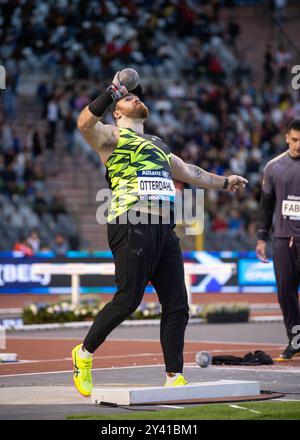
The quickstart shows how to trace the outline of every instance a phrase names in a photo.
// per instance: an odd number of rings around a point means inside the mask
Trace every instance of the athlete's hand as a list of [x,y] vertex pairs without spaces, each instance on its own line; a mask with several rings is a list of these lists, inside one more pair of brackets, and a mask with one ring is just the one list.
[[241,176],[236,175],[232,175],[228,177],[229,184],[228,182],[227,192],[228,191],[232,191],[234,192],[241,188],[244,188],[248,182],[248,180]]
[[256,246],[256,255],[258,259],[264,263],[268,263],[269,261],[267,254],[267,242],[263,240],[258,240]]
[[119,75],[120,71],[118,71],[114,77],[110,87],[109,88],[111,94],[114,101],[115,102],[116,102],[120,99],[128,94],[128,91],[126,87],[120,82]]

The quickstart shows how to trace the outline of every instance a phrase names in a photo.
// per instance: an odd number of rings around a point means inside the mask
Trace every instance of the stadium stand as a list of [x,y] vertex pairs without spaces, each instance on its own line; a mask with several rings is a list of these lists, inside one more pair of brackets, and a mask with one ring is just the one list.
[[[292,2],[280,9],[276,2],[254,1],[153,1],[137,0],[99,1],[65,0],[55,1],[1,1],[0,62],[7,70],[6,90],[1,99],[2,117],[0,128],[0,175],[2,215],[0,221],[1,234],[0,249],[7,249],[33,229],[37,230],[45,246],[54,249],[56,234],[61,231],[72,249],[108,249],[104,227],[96,223],[96,191],[106,186],[105,171],[98,158],[84,142],[76,127],[76,120],[80,110],[108,84],[114,72],[126,66],[133,67],[140,73],[150,114],[147,130],[162,137],[179,156],[208,170],[219,174],[238,173],[249,178],[249,189],[235,197],[223,192],[207,191],[205,203],[205,250],[253,250],[255,238],[255,216],[260,193],[261,172],[266,161],[286,148],[280,132],[289,119],[300,116],[299,92],[290,88],[290,68],[299,58],[299,50],[293,41],[297,41],[300,8]],[[107,114],[106,121],[112,122],[111,114]]]

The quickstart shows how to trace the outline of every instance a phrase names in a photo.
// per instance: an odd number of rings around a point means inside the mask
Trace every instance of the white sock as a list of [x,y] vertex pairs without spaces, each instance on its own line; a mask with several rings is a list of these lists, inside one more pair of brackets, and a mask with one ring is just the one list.
[[170,377],[171,376],[166,375],[167,383],[171,383],[175,381],[181,374],[182,373],[175,373],[174,376]]
[[85,349],[86,350],[82,350],[82,346],[78,351],[79,357],[82,358],[92,358],[93,355]]

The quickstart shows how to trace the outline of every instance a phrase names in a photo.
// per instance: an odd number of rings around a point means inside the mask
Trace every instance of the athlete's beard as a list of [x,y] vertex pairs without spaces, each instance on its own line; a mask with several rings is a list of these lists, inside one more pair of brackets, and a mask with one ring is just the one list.
[[129,110],[123,111],[124,116],[134,119],[147,119],[149,115],[149,111],[147,107],[144,103],[141,102],[133,106],[135,107]]

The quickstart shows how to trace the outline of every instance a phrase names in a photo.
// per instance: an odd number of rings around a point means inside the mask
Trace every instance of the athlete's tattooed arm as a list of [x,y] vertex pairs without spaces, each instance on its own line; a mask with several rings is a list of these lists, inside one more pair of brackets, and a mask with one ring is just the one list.
[[222,187],[223,187],[225,181],[225,177],[220,179],[220,176],[215,175],[211,173],[207,172],[199,167],[194,165],[188,165],[190,168],[191,172],[195,174],[196,178],[203,183],[203,181],[209,183],[207,184],[219,187],[221,183]]
[[197,188],[212,189],[223,189],[226,179],[228,179],[228,185],[225,185],[228,191],[236,191],[240,187],[244,187],[248,180],[240,176],[233,175],[228,177],[221,176],[211,173],[210,173],[195,165],[186,163],[176,155],[171,154],[171,170],[173,178],[184,182],[194,186]]

